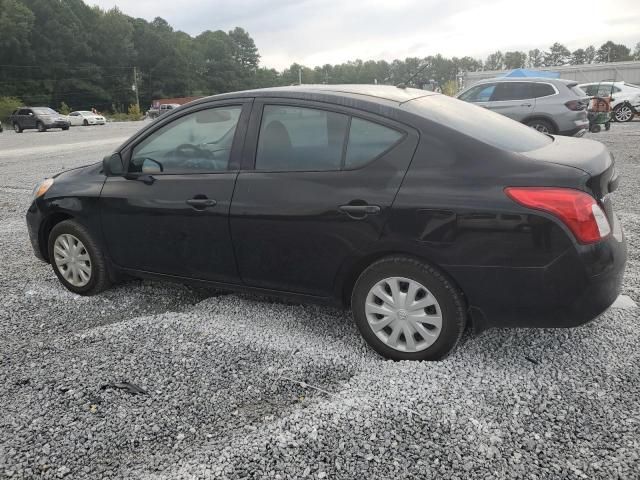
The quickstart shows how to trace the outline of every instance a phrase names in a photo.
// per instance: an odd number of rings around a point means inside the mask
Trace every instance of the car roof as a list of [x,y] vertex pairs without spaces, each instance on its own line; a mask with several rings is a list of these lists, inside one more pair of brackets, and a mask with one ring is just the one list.
[[434,92],[412,88],[407,88],[384,85],[352,84],[345,85],[299,85],[258,89],[236,92],[208,97],[197,101],[206,101],[216,98],[262,97],[301,98],[310,100],[331,97],[353,98],[369,102],[401,104],[414,99],[431,95],[437,95]]
[[613,84],[617,85],[624,84],[626,83],[623,81],[604,80],[606,81],[587,82],[579,84],[580,85],[596,85],[600,84],[609,85]]
[[486,79],[482,80],[474,84],[473,86],[486,83],[507,82],[524,82],[539,83],[543,82],[546,83],[550,83],[557,82],[567,84],[576,84],[577,82],[570,80],[558,78],[538,77],[494,77],[496,78]]

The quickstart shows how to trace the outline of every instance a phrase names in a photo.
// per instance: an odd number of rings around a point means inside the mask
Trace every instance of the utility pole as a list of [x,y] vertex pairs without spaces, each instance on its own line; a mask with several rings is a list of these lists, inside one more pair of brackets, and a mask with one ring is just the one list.
[[136,100],[136,104],[139,112],[140,111],[139,96],[137,82],[137,67],[133,66],[133,76],[134,82],[132,87],[135,92]]
[[299,85],[302,85],[302,68],[299,68],[299,73],[298,71],[299,75],[298,75],[299,77]]

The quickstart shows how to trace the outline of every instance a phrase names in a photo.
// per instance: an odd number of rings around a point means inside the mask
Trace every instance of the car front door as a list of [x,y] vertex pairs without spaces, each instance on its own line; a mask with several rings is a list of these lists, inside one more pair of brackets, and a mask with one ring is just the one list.
[[489,109],[508,117],[518,121],[522,121],[531,115],[535,109],[535,100],[533,97],[532,82],[503,82],[497,84],[495,89],[488,104]]
[[35,128],[36,124],[36,118],[34,112],[30,109],[21,109],[19,113],[19,123],[21,127],[27,129],[31,128]]
[[417,145],[418,135],[413,129],[399,123],[343,108],[309,102],[274,100],[256,100],[251,119],[243,168],[238,177],[231,207],[230,223],[238,267],[243,281],[251,286],[325,297],[333,295],[338,273],[372,250],[380,236],[393,201]]
[[162,121],[156,129],[136,140],[122,152],[127,170],[126,176],[107,178],[100,197],[102,226],[107,249],[112,260],[119,266],[129,269],[204,280],[234,283],[239,281],[229,230],[228,214],[252,100],[238,101],[195,106],[178,116]]
[[460,95],[459,99],[487,108],[488,108],[490,99],[494,92],[496,87],[496,83],[487,83],[479,85],[473,87]]

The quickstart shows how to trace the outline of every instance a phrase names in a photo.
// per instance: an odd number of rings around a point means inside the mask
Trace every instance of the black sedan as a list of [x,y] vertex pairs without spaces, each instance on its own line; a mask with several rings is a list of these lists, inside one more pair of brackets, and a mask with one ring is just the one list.
[[80,294],[96,294],[124,276],[147,277],[286,296],[293,299],[350,306],[357,326],[368,343],[382,355],[395,359],[440,359],[453,349],[468,324],[477,332],[492,327],[572,327],[590,321],[607,309],[618,296],[626,259],[626,244],[609,195],[619,184],[612,156],[602,144],[591,140],[546,136],[507,118],[463,102],[426,91],[382,86],[303,86],[239,92],[209,97],[183,106],[141,130],[101,163],[61,173],[37,186],[26,218],[36,256],[49,263],[65,288]]

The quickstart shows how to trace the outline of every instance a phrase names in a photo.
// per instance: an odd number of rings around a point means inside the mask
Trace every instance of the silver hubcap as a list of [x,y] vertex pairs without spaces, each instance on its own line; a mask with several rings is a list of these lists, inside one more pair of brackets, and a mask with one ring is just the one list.
[[84,287],[90,281],[92,270],[92,266],[90,257],[83,243],[77,238],[70,234],[61,234],[56,238],[53,251],[55,264],[58,270],[65,280],[75,287]]
[[625,122],[630,120],[633,114],[632,110],[627,106],[623,106],[617,110],[615,115],[617,120],[621,122]]
[[548,128],[545,125],[541,124],[533,124],[532,127],[533,128],[538,131],[542,133],[550,133]]
[[400,277],[391,277],[380,281],[371,288],[367,296],[365,308],[366,317],[369,325],[378,338],[388,346],[396,350],[406,352],[416,352],[424,350],[432,345],[440,335],[442,326],[442,313],[439,305],[434,295],[421,284],[411,279]]

